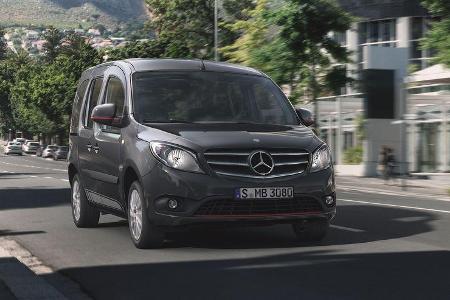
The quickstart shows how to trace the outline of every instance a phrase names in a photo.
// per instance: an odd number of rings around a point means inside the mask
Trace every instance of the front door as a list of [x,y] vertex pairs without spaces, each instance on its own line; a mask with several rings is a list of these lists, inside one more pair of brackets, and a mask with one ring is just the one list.
[[[116,127],[102,125],[95,123],[94,128],[93,149],[92,151],[95,158],[93,162],[96,180],[96,190],[102,198],[102,204],[116,210],[124,210],[121,204],[120,197],[119,179],[121,164],[121,154],[122,142],[121,129]],[[113,103],[116,105],[116,118],[123,118],[125,110],[127,83],[123,72],[119,67],[111,66],[105,73],[105,87],[102,94],[100,104]]]

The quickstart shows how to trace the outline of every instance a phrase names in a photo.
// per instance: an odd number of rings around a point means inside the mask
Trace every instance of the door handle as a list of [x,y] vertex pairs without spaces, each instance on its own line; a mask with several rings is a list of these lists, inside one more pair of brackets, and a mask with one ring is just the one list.
[[97,155],[99,152],[99,147],[97,143],[96,145],[92,147],[92,148]]
[[88,152],[91,152],[92,148],[92,146],[89,142],[89,144],[87,144],[87,147],[86,145]]

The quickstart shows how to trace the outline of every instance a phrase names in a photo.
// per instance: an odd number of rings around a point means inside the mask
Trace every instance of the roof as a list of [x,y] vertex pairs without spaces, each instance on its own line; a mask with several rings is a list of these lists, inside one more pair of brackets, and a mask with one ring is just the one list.
[[132,65],[136,72],[151,71],[174,70],[187,70],[198,71],[203,70],[217,72],[224,72],[263,76],[265,75],[257,70],[247,67],[234,64],[219,62],[196,60],[174,59],[127,59],[126,62]]
[[450,69],[446,68],[443,64],[437,64],[424,69],[413,73],[409,76],[408,81],[409,83],[420,84],[446,83],[450,83]]

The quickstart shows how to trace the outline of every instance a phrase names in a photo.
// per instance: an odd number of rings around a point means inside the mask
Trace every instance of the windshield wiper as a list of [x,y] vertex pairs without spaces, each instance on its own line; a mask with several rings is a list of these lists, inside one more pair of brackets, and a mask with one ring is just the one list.
[[174,119],[171,119],[167,120],[145,120],[142,122],[146,124],[157,123],[182,123],[191,124],[194,122],[183,120]]

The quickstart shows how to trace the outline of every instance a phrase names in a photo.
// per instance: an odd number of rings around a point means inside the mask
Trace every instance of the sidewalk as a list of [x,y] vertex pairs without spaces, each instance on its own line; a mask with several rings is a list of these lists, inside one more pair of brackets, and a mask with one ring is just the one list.
[[450,174],[434,175],[428,177],[428,179],[418,179],[417,177],[407,178],[403,181],[402,178],[397,178],[386,183],[382,178],[373,178],[343,175],[337,174],[336,179],[338,188],[360,190],[370,190],[382,192],[393,192],[402,193],[409,192],[417,195],[432,196],[437,196],[445,198],[450,197],[448,191],[450,188]]

